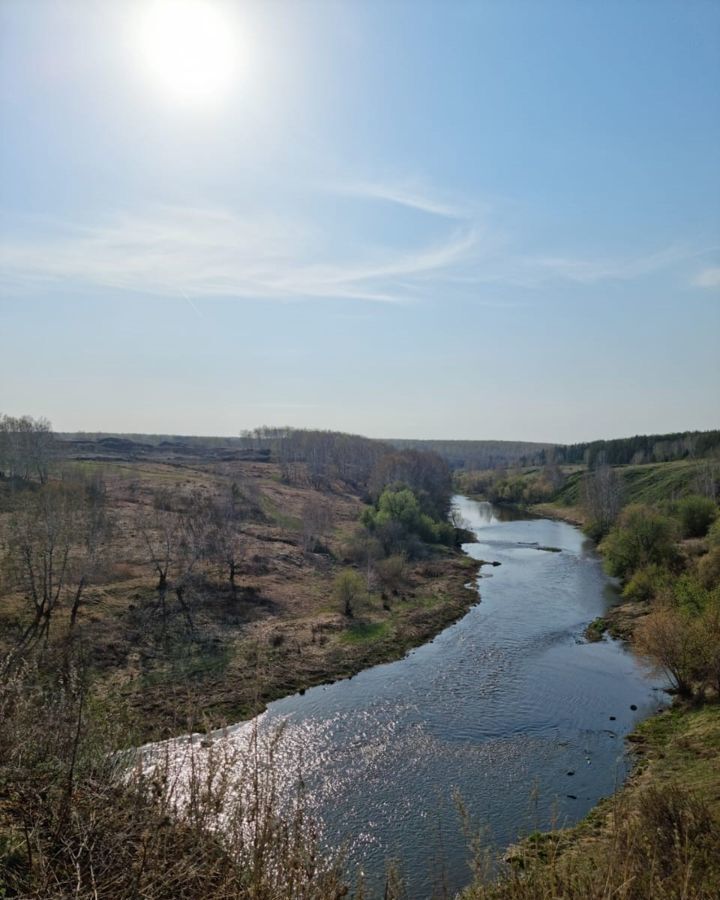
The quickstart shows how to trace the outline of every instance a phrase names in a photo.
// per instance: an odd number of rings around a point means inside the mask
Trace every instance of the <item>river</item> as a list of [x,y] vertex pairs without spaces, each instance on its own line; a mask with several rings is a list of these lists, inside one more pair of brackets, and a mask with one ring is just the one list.
[[[575,823],[623,781],[629,767],[623,739],[636,723],[665,702],[659,678],[650,674],[622,644],[609,639],[589,644],[582,639],[585,625],[604,612],[615,595],[595,553],[579,530],[563,522],[512,515],[480,502],[457,496],[454,502],[478,540],[463,549],[473,557],[501,564],[483,567],[477,583],[480,600],[461,620],[400,661],[375,667],[352,678],[276,701],[258,720],[262,730],[285,726],[278,757],[289,783],[301,765],[311,814],[322,824],[324,840],[333,847],[346,842],[351,871],[362,871],[375,897],[388,859],[397,859],[411,898],[428,898],[442,881],[451,894],[470,881],[467,845],[453,797],[460,796],[475,822],[487,829],[488,839],[500,850],[531,830]],[[229,732],[229,740],[243,740],[249,727],[246,722]]]

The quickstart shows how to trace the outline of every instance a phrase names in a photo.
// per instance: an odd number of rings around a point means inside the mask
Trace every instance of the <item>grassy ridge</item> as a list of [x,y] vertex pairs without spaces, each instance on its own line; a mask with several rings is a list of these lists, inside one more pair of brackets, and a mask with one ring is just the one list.
[[[707,461],[680,461],[654,464],[619,466],[613,469],[622,479],[623,498],[626,503],[640,503],[652,505],[681,498],[695,492],[698,480],[707,466]],[[580,487],[585,470],[571,473],[565,484],[557,493],[553,502],[559,506],[577,506],[581,502]]]

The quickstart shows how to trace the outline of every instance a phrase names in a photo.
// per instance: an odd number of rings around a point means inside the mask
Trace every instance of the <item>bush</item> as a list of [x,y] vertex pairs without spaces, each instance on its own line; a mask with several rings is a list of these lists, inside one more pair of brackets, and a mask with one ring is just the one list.
[[675,523],[652,508],[638,505],[634,505],[626,508],[621,515],[617,526],[613,528],[603,542],[602,547],[608,572],[624,580],[629,579],[638,569],[651,565],[671,567],[678,561],[678,552],[675,544],[676,532]]
[[720,591],[716,591],[713,595],[700,616],[699,625],[703,656],[703,669],[706,683],[714,689],[717,697],[720,697]]
[[377,575],[381,585],[384,590],[398,590],[401,586],[404,580],[406,563],[404,556],[400,554],[395,554],[384,560],[379,561],[376,566]]
[[662,589],[667,587],[672,576],[670,572],[665,568],[656,564],[652,564],[635,571],[623,590],[623,596],[628,599],[641,602],[653,599]]
[[708,544],[712,547],[720,545],[720,517],[715,519],[708,532],[707,537]]
[[710,590],[720,585],[720,544],[712,548],[698,563],[698,574],[700,582],[705,588]]
[[344,569],[336,578],[334,584],[334,590],[335,596],[341,607],[343,613],[347,618],[352,618],[360,601],[367,593],[364,581],[358,572],[353,569]]
[[701,631],[696,621],[689,613],[670,607],[664,607],[655,611],[642,622],[636,633],[638,649],[665,672],[674,688],[682,695],[691,695],[694,680],[701,674],[703,645]]
[[686,538],[703,537],[707,534],[710,527],[717,517],[717,507],[714,501],[710,498],[698,495],[693,495],[683,499],[678,503],[677,510],[681,525],[682,536]]
[[409,557],[421,555],[421,549],[418,545],[418,541],[433,544],[439,543],[452,546],[455,540],[455,530],[449,523],[442,520],[435,520],[423,510],[420,501],[413,491],[403,485],[394,485],[385,489],[380,496],[376,508],[365,509],[361,521],[370,532],[376,534],[381,542],[386,554],[403,552]]
[[666,593],[675,607],[697,616],[705,609],[710,599],[710,593],[704,586],[695,573],[684,573],[674,580]]

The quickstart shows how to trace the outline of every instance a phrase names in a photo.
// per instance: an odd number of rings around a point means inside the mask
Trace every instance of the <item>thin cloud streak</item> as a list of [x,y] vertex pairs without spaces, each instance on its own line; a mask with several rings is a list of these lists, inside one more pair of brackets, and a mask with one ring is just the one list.
[[[390,249],[361,250],[353,243],[344,250],[327,248],[328,236],[314,221],[264,213],[244,216],[226,210],[163,206],[138,214],[122,214],[90,228],[35,221],[39,235],[36,239],[9,238],[0,249],[0,267],[5,288],[16,293],[39,287],[65,286],[114,289],[165,297],[183,296],[198,315],[202,315],[192,298],[231,298],[278,301],[317,299],[356,301],[360,303],[404,303],[462,293],[467,296],[481,285],[503,286],[534,291],[548,284],[566,282],[584,287],[608,281],[631,281],[687,262],[716,248],[691,249],[676,244],[648,254],[622,258],[586,258],[551,254],[529,255],[513,251],[504,235],[498,235],[478,221],[458,219],[454,228],[433,243]],[[698,274],[692,283],[702,288],[720,285],[720,269],[711,267]],[[428,198],[403,196],[402,203],[415,209],[437,209]],[[391,195],[374,184],[372,197]],[[449,218],[450,207],[438,214]]]
[[676,245],[672,245],[650,254],[627,258],[605,259],[589,259],[554,257],[538,257],[527,260],[526,263],[530,268],[535,267],[538,273],[546,272],[555,277],[582,284],[592,284],[605,281],[619,281],[632,280],[661,270],[694,257],[703,252]]
[[461,206],[437,199],[420,187],[406,183],[388,183],[368,181],[359,181],[328,185],[326,189],[336,194],[352,197],[384,201],[405,207],[409,209],[449,219],[461,220],[470,218],[468,211]]
[[453,233],[443,241],[409,250],[370,254],[347,262],[323,261],[314,226],[272,217],[239,217],[225,211],[162,207],[144,216],[125,216],[93,228],[72,228],[32,241],[8,241],[0,250],[0,261],[6,284],[16,287],[44,284],[80,283],[87,286],[129,290],[164,296],[182,294],[188,300],[193,297],[232,297],[281,300],[309,298],[345,299],[372,302],[402,302],[413,299],[412,291],[394,283],[395,278],[429,277],[455,265],[472,250],[476,237],[472,230]]

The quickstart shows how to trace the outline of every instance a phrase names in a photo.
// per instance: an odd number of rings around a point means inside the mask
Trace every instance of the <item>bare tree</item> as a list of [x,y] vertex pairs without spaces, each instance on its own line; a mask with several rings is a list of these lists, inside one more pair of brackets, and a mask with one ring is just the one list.
[[333,519],[331,506],[323,497],[313,496],[304,503],[301,514],[303,526],[302,535],[302,541],[304,552],[312,552],[317,548],[332,527]]
[[606,532],[616,520],[622,507],[622,488],[620,480],[614,470],[605,463],[600,463],[594,470],[586,474],[582,482],[582,502],[592,523],[600,533]]
[[106,551],[109,543],[110,525],[102,496],[89,496],[86,486],[66,483],[50,483],[24,497],[21,507],[12,518],[5,569],[13,586],[22,591],[31,604],[32,618],[21,638],[21,644],[43,636],[48,643],[52,619],[61,607],[69,608],[69,628],[73,629],[88,584]]
[[16,417],[0,415],[0,473],[10,478],[15,477],[29,480],[34,476],[42,485],[47,482],[50,464],[54,453],[55,440],[50,422],[44,418],[34,419],[30,416]]
[[716,460],[706,458],[698,468],[695,478],[695,488],[698,493],[711,499],[716,500],[718,492],[718,485],[720,482],[720,466]]
[[210,519],[208,506],[201,494],[192,494],[188,507],[180,515],[180,538],[177,557],[177,571],[173,586],[176,597],[190,629],[194,631],[194,624],[186,596],[187,587],[191,584],[199,562],[208,555],[209,548]]
[[233,597],[237,594],[236,576],[244,550],[245,541],[241,532],[242,515],[245,504],[242,492],[234,482],[229,494],[216,499],[210,504],[208,530],[208,550],[210,557],[216,561],[227,574],[228,581]]
[[148,561],[158,578],[156,589],[160,603],[164,626],[167,619],[166,598],[171,566],[178,555],[181,536],[181,530],[179,518],[176,512],[168,508],[164,498],[159,498],[157,494],[153,499],[153,506],[151,511],[139,506],[137,517],[137,526],[148,555]]

